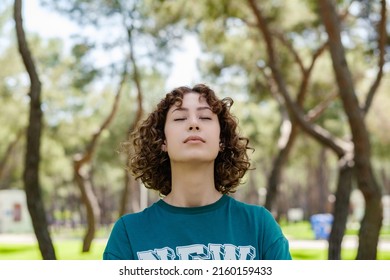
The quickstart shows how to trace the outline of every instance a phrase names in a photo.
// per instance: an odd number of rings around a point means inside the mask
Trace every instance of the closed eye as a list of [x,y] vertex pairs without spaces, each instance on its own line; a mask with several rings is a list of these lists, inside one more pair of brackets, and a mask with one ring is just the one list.
[[200,117],[200,119],[205,120],[212,120],[212,118],[210,117]]
[[174,121],[182,121],[186,120],[186,118],[175,118]]

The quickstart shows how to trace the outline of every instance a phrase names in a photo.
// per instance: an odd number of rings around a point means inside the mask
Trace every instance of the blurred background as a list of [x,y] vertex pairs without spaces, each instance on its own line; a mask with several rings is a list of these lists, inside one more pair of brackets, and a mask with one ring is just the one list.
[[[390,105],[389,22],[389,0],[317,0],[174,1],[166,0],[51,0],[3,0],[0,8],[0,259],[99,259],[113,223],[123,214],[140,211],[160,198],[155,192],[147,190],[126,171],[127,155],[121,152],[121,143],[127,141],[135,125],[144,118],[167,92],[178,86],[207,83],[220,98],[229,96],[235,100],[232,111],[239,120],[240,133],[248,138],[255,152],[249,154],[254,169],[248,172],[234,196],[239,200],[264,206],[274,214],[290,241],[298,240],[319,241],[311,247],[291,247],[294,259],[390,259],[390,247],[381,246],[390,240],[390,132],[389,112]],[[344,251],[345,243],[353,240],[352,250]]]

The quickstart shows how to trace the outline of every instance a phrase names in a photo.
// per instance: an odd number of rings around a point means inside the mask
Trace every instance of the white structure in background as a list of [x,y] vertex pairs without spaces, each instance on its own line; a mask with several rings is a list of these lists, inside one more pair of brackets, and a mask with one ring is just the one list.
[[304,210],[301,208],[290,208],[289,210],[288,208],[287,217],[289,222],[298,222],[303,221],[304,217]]
[[33,231],[31,220],[27,207],[25,191],[21,190],[11,189],[13,190],[0,190],[0,233],[28,233]]

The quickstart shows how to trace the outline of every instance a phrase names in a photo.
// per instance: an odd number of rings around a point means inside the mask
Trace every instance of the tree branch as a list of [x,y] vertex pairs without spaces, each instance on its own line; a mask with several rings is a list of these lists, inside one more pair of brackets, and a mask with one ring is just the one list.
[[110,113],[104,121],[98,130],[93,134],[92,138],[85,151],[82,155],[76,155],[75,158],[76,168],[79,169],[83,165],[90,161],[96,148],[97,142],[101,134],[110,124],[114,118],[117,111],[122,90],[127,77],[127,69],[125,64],[123,72],[121,76],[121,80],[118,87]]
[[365,104],[363,108],[364,112],[366,115],[373,101],[374,96],[379,86],[383,76],[383,69],[385,62],[386,46],[387,36],[386,25],[387,19],[387,15],[386,0],[381,0],[381,19],[378,25],[378,47],[379,51],[378,70],[376,77],[371,86],[368,92]]
[[265,19],[255,0],[248,0],[248,3],[252,10],[257,21],[257,26],[259,30],[263,35],[266,46],[269,61],[268,64],[271,69],[272,74],[279,91],[284,98],[291,117],[295,119],[300,125],[304,131],[311,135],[320,142],[331,149],[340,157],[344,156],[346,150],[350,150],[350,144],[340,139],[335,138],[325,129],[315,124],[311,124],[308,118],[304,114],[299,106],[293,102],[287,89],[276,59],[276,55],[274,49],[272,37]]

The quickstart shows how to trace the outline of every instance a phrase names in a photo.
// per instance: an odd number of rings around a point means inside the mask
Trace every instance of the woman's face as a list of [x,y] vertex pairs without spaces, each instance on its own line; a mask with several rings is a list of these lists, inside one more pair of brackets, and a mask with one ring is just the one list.
[[182,105],[174,104],[168,111],[165,124],[164,131],[166,139],[162,147],[164,151],[168,152],[171,163],[190,162],[213,162],[217,156],[220,148],[220,126],[217,115],[213,112],[203,96],[202,98],[200,94],[193,92],[184,94]]

